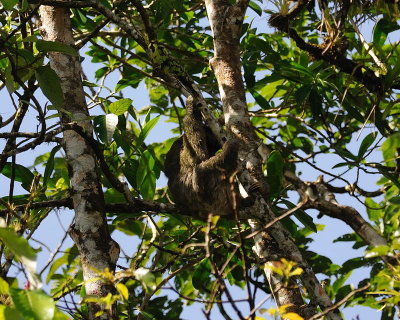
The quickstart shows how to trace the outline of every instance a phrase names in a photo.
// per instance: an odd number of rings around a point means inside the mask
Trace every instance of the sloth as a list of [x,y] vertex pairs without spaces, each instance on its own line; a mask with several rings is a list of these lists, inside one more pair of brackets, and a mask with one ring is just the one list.
[[203,122],[198,102],[191,95],[186,102],[186,114],[183,121],[184,134],[174,142],[165,159],[164,171],[168,179],[168,187],[178,209],[183,213],[199,218],[205,218],[210,214],[233,217],[234,200],[238,208],[243,205],[249,206],[248,198],[242,198],[232,185],[233,177],[237,168],[237,163],[239,143],[234,139],[225,142],[220,153],[215,153],[220,149],[220,145],[213,135],[211,131]]

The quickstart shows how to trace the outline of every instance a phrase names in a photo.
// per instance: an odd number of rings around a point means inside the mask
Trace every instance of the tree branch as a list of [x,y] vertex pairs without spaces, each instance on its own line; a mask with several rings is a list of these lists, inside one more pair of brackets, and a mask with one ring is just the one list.
[[333,305],[322,312],[315,315],[307,319],[308,320],[315,320],[321,318],[326,315],[331,311],[337,309],[342,305],[348,301],[351,297],[360,292],[367,290],[367,289],[372,285],[368,283],[362,287],[354,290],[348,294],[342,299]]

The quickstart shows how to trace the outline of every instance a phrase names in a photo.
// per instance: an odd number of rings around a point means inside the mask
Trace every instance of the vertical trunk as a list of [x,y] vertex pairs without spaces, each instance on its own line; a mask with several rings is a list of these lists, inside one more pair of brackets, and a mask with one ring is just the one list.
[[[230,132],[242,141],[246,152],[246,168],[249,174],[241,176],[241,182],[248,187],[252,182],[261,185],[261,193],[266,194],[261,169],[261,160],[255,151],[258,145],[258,141],[248,116],[244,85],[241,73],[240,48],[240,32],[246,9],[248,5],[248,0],[237,0],[235,6],[224,0],[205,0],[206,8],[214,39],[214,57],[209,61],[217,80],[224,109],[225,123]],[[280,279],[277,275],[267,270],[266,275],[271,287],[278,305],[293,304],[291,311],[296,312],[307,318],[315,312],[317,304],[323,309],[332,306],[332,303],[288,233],[280,223],[276,223],[267,232],[263,232],[254,237],[255,243],[254,250],[259,257],[272,263],[284,256],[297,263],[303,268],[302,281],[309,294],[314,310],[302,306],[302,297],[298,286],[282,286]],[[258,217],[257,221],[251,221],[254,230],[260,229],[260,227],[275,218],[274,214],[268,204],[259,199],[254,207]],[[340,313],[336,310],[327,314],[327,319],[336,320],[341,319]]]
[[[75,222],[69,233],[79,249],[84,276],[86,293],[96,297],[103,297],[112,292],[112,287],[101,280],[98,272],[107,270],[114,271],[119,252],[119,247],[111,238],[107,226],[104,205],[104,199],[97,172],[95,155],[89,143],[74,131],[66,130],[63,139],[71,183],[71,192],[75,213]],[[79,57],[57,52],[49,53],[50,65],[61,80],[61,84],[64,96],[64,104],[61,110],[67,110],[61,117],[62,124],[74,122],[90,135],[93,129],[88,115],[81,78],[81,69]],[[41,30],[44,40],[61,42],[68,45],[74,45],[68,9],[45,6],[40,6]],[[116,318],[114,310],[105,310],[101,303],[89,303],[89,319],[112,319]]]

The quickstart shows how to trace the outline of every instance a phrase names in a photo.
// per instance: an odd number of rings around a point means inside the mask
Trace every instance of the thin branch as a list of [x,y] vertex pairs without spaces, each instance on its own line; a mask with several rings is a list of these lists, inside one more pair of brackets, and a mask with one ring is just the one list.
[[[307,52],[316,59],[322,60],[334,65],[344,72],[352,76],[372,92],[380,92],[383,88],[385,81],[385,77],[376,76],[373,70],[364,65],[359,64],[356,62],[347,58],[332,46],[328,49],[305,41],[294,28],[290,27],[290,24],[305,7],[308,1],[304,0],[302,1],[298,1],[298,4],[292,11],[285,15],[281,14],[275,14],[271,16],[269,23],[271,26],[276,28],[281,32],[285,33],[296,43],[297,47]],[[400,89],[400,84],[394,83],[391,88],[394,89]]]
[[[133,204],[125,203],[111,203],[104,205],[107,212],[116,214],[121,213],[132,213],[132,214],[145,212],[162,213],[180,213],[173,204],[164,203],[136,198],[133,198]],[[35,202],[31,203],[30,207],[31,209],[50,208],[61,208],[63,207],[73,209],[72,198],[63,198],[65,199],[43,201],[39,202]],[[13,212],[17,212],[25,210],[25,205],[17,205],[13,207]],[[1,217],[10,212],[10,208],[0,209],[0,217]]]
[[44,272],[50,265],[54,260],[56,256],[59,252],[61,248],[68,236],[68,232],[65,232],[64,235],[56,249],[52,252],[47,262],[39,273],[40,278]]
[[273,225],[279,221],[291,215],[297,211],[299,209],[300,209],[307,204],[308,200],[308,198],[304,198],[303,200],[296,205],[297,206],[287,211],[281,215],[277,217],[268,223],[263,227],[253,232],[245,237],[245,239],[249,239],[252,238],[261,232],[265,231]]
[[367,289],[372,285],[368,283],[362,287],[354,290],[348,294],[342,299],[330,307],[326,308],[323,312],[317,314],[307,319],[308,320],[315,320],[321,318],[329,313],[329,312],[339,308],[342,305],[348,301],[351,297],[360,292],[367,290]]

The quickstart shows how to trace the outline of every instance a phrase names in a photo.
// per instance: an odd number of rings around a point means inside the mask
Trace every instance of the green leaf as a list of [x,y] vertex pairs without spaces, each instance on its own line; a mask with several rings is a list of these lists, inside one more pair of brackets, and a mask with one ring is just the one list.
[[254,11],[260,16],[262,15],[262,8],[257,4],[253,1],[250,1],[249,3],[249,7]]
[[262,88],[260,93],[264,98],[268,100],[274,98],[276,98],[282,96],[286,93],[286,90],[282,89],[285,80],[281,79],[282,80],[275,81],[271,83],[269,83],[265,86]]
[[394,166],[395,164],[395,160],[397,153],[397,149],[400,148],[400,133],[398,132],[397,132],[387,138],[382,145],[382,149],[383,157],[388,166],[389,165]]
[[8,282],[6,281],[2,278],[0,278],[0,294],[4,295],[9,293],[9,289],[10,289]]
[[368,134],[363,140],[360,146],[358,153],[358,160],[362,160],[362,159],[367,151],[368,151],[368,149],[373,143],[374,142],[377,135],[376,132],[371,132],[373,133]]
[[255,74],[257,66],[257,63],[253,61],[255,60],[255,61],[259,60],[259,54],[253,54],[248,57],[248,61],[247,61],[243,63],[244,77],[246,84],[247,89],[255,87],[254,86],[256,81]]
[[28,278],[31,283],[32,287],[35,288],[40,286],[40,279],[35,275],[36,269],[36,254],[32,247],[31,247],[26,239],[16,234],[13,230],[6,228],[0,228],[0,240],[9,251],[21,262],[25,269],[28,275]]
[[334,243],[339,242],[356,242],[357,240],[357,235],[354,233],[350,233],[339,237],[337,239],[333,240]]
[[112,139],[116,128],[118,124],[118,116],[114,114],[111,113],[106,115],[96,116],[93,121],[95,131],[102,142],[108,145],[112,142]]
[[[349,115],[353,117],[362,123],[365,121],[364,116],[360,113],[359,109],[353,106],[353,102],[355,103],[354,99],[350,99],[346,98],[343,104],[344,109],[349,113]],[[357,105],[356,103],[355,105]],[[350,100],[352,101],[349,101]]]
[[[22,186],[25,190],[30,191],[31,184],[34,177],[34,174],[27,168],[21,165],[17,164],[15,164],[15,180],[22,183],[21,184]],[[11,162],[7,162],[1,172],[3,175],[11,179],[12,177],[12,164]]]
[[133,159],[129,159],[129,160],[125,162],[123,168],[122,166],[122,170],[126,178],[133,188],[137,189],[137,175],[139,163],[138,161]]
[[308,98],[312,114],[316,119],[319,119],[322,113],[322,104],[323,100],[321,96],[315,89],[311,89]]
[[73,247],[66,249],[64,254],[53,262],[50,267],[49,271],[47,275],[46,282],[48,284],[57,270],[62,266],[68,267],[68,266],[72,264],[72,263],[78,255],[78,251],[76,246],[73,246]]
[[389,246],[385,245],[378,245],[366,251],[366,253],[365,257],[367,258],[371,258],[379,256],[387,255],[390,251],[390,250]]
[[15,256],[20,257],[24,257],[33,262],[36,258],[36,254],[32,247],[31,247],[26,239],[17,235],[13,230],[5,228],[0,228],[0,239],[4,244]]
[[202,290],[202,291],[206,288],[210,281],[210,277],[211,271],[210,263],[208,258],[205,258],[198,264],[192,275],[192,283],[195,289]]
[[16,309],[0,304],[0,319],[3,320],[25,320],[27,319],[20,314]]
[[389,199],[388,200],[391,204],[400,205],[400,196],[395,196]]
[[341,273],[346,273],[359,268],[365,266],[369,263],[368,260],[363,257],[357,257],[348,260],[342,264]]
[[131,236],[134,235],[141,236],[143,233],[144,228],[144,224],[140,221],[129,219],[130,220],[124,219],[126,220],[120,221],[116,224],[116,228],[127,235]]
[[82,85],[88,87],[99,87],[99,85],[95,83],[91,82],[87,80],[82,80]]
[[19,11],[23,12],[26,12],[28,10],[29,6],[28,0],[22,0],[21,6],[21,10]]
[[55,146],[50,153],[49,157],[47,160],[47,161],[43,177],[43,185],[46,186],[47,186],[47,182],[51,175],[54,169],[54,159],[55,155],[61,148],[60,144],[59,146]]
[[145,121],[143,129],[141,131],[139,136],[137,140],[137,145],[140,146],[143,142],[150,132],[158,122],[160,116],[158,116],[146,122]]
[[55,313],[53,319],[54,320],[71,320],[71,317],[63,313],[57,308],[55,309]]
[[[386,87],[390,87],[393,85],[393,81],[397,78],[400,72],[400,59],[398,58],[397,58],[395,63],[392,66],[388,65],[388,70],[387,74],[385,78],[385,85]],[[387,114],[385,109],[385,111],[383,116],[385,117]],[[389,105],[392,104],[391,102]]]
[[[318,232],[317,227],[313,221],[313,218],[309,215],[303,210],[301,209],[297,209],[293,215],[302,223],[305,227],[314,232]],[[289,201],[288,201],[284,199],[281,201],[286,205],[288,209],[291,209],[295,207],[295,205]]]
[[394,31],[400,29],[400,27],[396,22],[390,21],[385,18],[381,18],[377,23],[374,28],[373,33],[373,42],[375,47],[379,49],[383,46],[386,40],[389,33]]
[[132,103],[132,99],[121,99],[112,103],[108,106],[108,111],[116,115],[120,115],[124,114],[128,110]]
[[313,218],[304,211],[305,210],[298,209],[294,214],[294,215],[305,227],[314,232],[318,232],[317,227],[313,221]]
[[42,66],[37,68],[35,72],[36,74],[36,78],[43,93],[55,107],[61,107],[64,101],[64,97],[61,86],[61,82],[58,76],[55,71],[48,66]]
[[380,204],[376,202],[372,199],[370,198],[366,198],[365,201],[366,211],[367,209],[368,218],[372,221],[376,223],[379,223],[380,219],[382,219],[384,216],[385,212]]
[[271,108],[270,104],[267,99],[266,99],[261,95],[253,88],[248,88],[249,91],[252,95],[255,100],[262,109],[267,109]]
[[74,56],[78,56],[76,49],[64,43],[63,43],[56,41],[36,40],[36,47],[39,51],[44,52],[60,52]]
[[117,283],[116,286],[115,286],[118,291],[123,298],[124,300],[128,300],[129,296],[129,292],[127,287],[122,283]]
[[138,310],[138,311],[142,316],[143,314],[144,319],[147,320],[156,320],[156,318],[151,314],[142,310]]
[[338,291],[335,297],[335,302],[340,301],[342,299],[352,291],[352,287],[348,284],[346,285],[341,287]]
[[350,159],[354,161],[357,161],[358,159],[357,157],[352,154],[352,153],[345,149],[335,149],[336,152],[341,156],[346,159],[348,159],[346,158]]
[[138,171],[136,174],[136,182],[141,194],[145,199],[152,200],[154,196],[156,185],[156,177],[154,169],[155,161],[149,150],[145,150],[141,156],[139,163]]
[[295,97],[296,101],[300,104],[304,103],[309,96],[312,86],[311,84],[306,84],[302,86],[295,92]]
[[270,193],[271,198],[275,198],[278,197],[281,191],[283,182],[283,173],[284,163],[283,159],[281,155],[278,151],[273,151],[269,156],[267,160],[267,179],[269,184],[271,188]]
[[313,150],[314,145],[313,144],[308,138],[301,136],[293,139],[293,144],[296,148],[300,148],[303,151],[308,154],[310,154]]
[[306,67],[302,65],[295,62],[291,62],[290,64],[290,68],[295,71],[298,72],[308,78],[313,79],[314,77],[313,73]]
[[147,292],[150,292],[155,290],[157,286],[156,279],[155,275],[148,269],[144,268],[141,267],[134,271],[134,274],[135,278],[141,282]]
[[55,309],[55,304],[54,300],[43,292],[38,290],[34,291],[30,290],[23,290],[15,288],[11,288],[10,292],[13,302],[20,313],[28,319],[43,320],[53,320],[54,313]]
[[10,94],[12,93],[19,88],[19,85],[15,82],[14,77],[12,73],[12,70],[11,63],[8,63],[5,69],[5,81],[6,87],[8,91]]
[[13,8],[18,2],[18,0],[1,0],[2,6],[3,4],[4,9],[9,10],[13,9]]
[[143,80],[143,75],[139,74],[136,75],[138,76],[135,76],[131,75],[125,78],[120,79],[117,84],[115,88],[115,91],[118,92],[127,87],[133,88],[137,88],[142,80]]
[[346,281],[350,276],[352,273],[352,271],[348,271],[350,272],[345,273],[339,277],[338,278],[332,285],[332,289],[334,294],[336,294],[341,287],[343,286]]
[[73,12],[75,13],[76,12],[78,14],[79,18],[84,25],[87,21],[88,20],[86,16],[82,11],[83,10],[77,9]]
[[351,165],[347,162],[340,162],[342,163],[338,163],[333,166],[332,165],[332,169],[333,169],[346,166],[350,166]]

